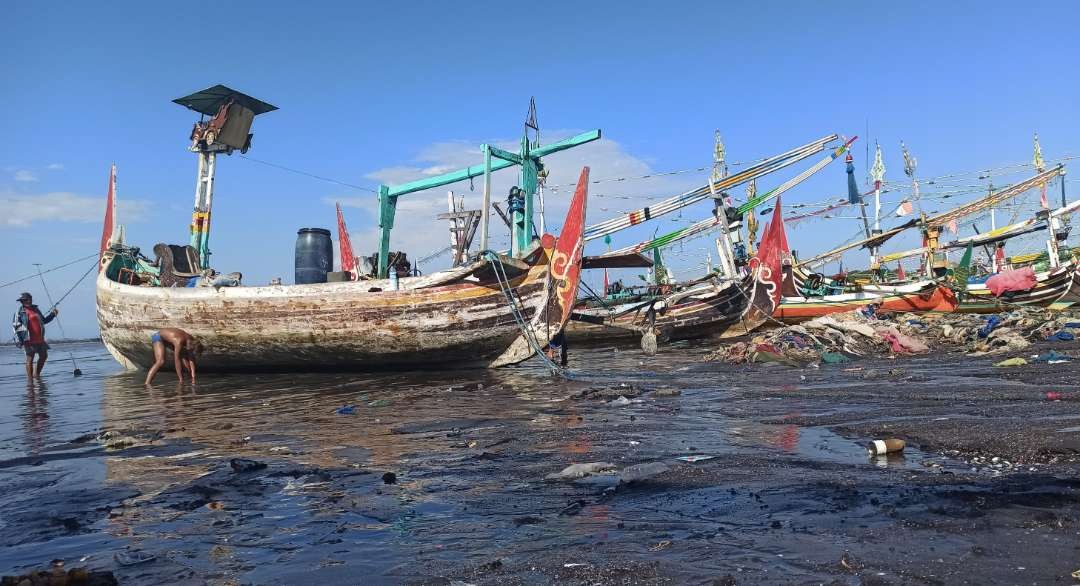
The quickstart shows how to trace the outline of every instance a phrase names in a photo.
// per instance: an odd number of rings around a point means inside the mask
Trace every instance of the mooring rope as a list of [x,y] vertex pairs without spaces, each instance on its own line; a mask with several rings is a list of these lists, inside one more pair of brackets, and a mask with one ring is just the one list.
[[519,300],[515,299],[510,281],[504,271],[504,267],[496,251],[486,250],[480,253],[491,263],[495,276],[511,310],[511,314],[529,345],[554,374],[569,378],[569,373],[546,356],[532,332],[518,305]]

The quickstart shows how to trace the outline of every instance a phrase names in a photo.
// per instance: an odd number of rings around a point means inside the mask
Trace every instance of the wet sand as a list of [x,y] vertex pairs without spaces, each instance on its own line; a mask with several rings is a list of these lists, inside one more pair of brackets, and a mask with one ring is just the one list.
[[[113,571],[122,584],[292,584],[309,583],[420,584],[742,584],[809,583],[854,584],[1071,583],[1080,555],[1080,362],[993,369],[996,358],[945,355],[798,369],[771,365],[734,366],[701,362],[710,342],[668,346],[652,359],[635,350],[583,349],[571,352],[574,380],[554,379],[535,365],[488,372],[205,376],[197,386],[176,386],[173,374],[164,372],[153,389],[142,388],[142,374],[122,373],[99,344],[55,345],[44,384],[26,385],[17,349],[0,348],[0,575],[17,574],[62,558],[68,565]],[[581,462],[608,462],[616,468],[659,461],[667,469],[631,483],[604,474],[575,481],[545,481],[545,476]],[[904,438],[909,444],[902,457],[870,459],[863,445],[882,436]],[[67,349],[76,355],[85,376],[72,378]],[[1054,348],[1077,355],[1080,345],[1062,343]],[[345,404],[357,406],[353,415],[335,413]],[[1066,400],[1047,401],[1047,391],[1062,393]],[[711,456],[691,464],[678,457]],[[610,404],[622,394],[630,404]]]

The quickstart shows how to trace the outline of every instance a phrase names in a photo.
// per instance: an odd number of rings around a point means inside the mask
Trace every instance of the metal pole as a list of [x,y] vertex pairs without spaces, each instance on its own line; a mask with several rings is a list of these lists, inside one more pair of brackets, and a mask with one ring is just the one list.
[[488,144],[483,144],[482,149],[484,160],[484,173],[483,196],[483,202],[481,214],[481,230],[480,247],[481,252],[488,250],[489,234],[489,221],[491,202],[491,153]]
[[724,249],[722,253],[721,261],[724,267],[725,276],[729,278],[736,278],[736,271],[733,260],[733,247],[730,238],[729,229],[729,225],[726,212],[727,207],[722,197],[717,195],[712,177],[710,177],[709,186],[711,195],[717,204],[716,208],[720,225],[720,231]]

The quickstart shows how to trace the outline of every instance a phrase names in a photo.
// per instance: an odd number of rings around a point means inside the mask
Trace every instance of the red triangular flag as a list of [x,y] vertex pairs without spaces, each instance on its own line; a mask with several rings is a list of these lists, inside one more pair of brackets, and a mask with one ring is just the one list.
[[341,266],[340,267],[342,271],[349,271],[351,274],[351,280],[358,280],[357,262],[354,256],[350,238],[346,227],[341,208],[340,203],[336,203],[338,229],[339,253]]
[[104,253],[108,248],[109,244],[113,237],[115,217],[114,218],[115,207],[116,167],[115,163],[111,168],[109,180],[106,207],[102,234],[99,252],[99,272],[104,267],[100,264]]

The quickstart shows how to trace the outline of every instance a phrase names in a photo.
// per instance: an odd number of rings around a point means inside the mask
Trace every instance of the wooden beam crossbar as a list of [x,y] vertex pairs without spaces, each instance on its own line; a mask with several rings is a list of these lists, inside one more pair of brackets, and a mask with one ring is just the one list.
[[[511,222],[512,242],[519,243],[518,250],[526,250],[532,235],[532,201],[537,189],[537,171],[542,168],[541,157],[597,140],[601,138],[601,131],[596,129],[550,144],[533,148],[526,139],[522,141],[522,153],[516,154],[488,145],[482,145],[481,149],[489,159],[489,163],[470,166],[463,169],[394,186],[380,185],[379,192],[380,211],[379,215],[380,241],[378,275],[385,279],[388,268],[389,239],[394,223],[397,200],[399,196],[429,189],[481,176],[490,177],[490,173],[515,165],[522,166],[521,181],[526,200],[525,213],[515,212],[515,221]],[[482,210],[484,228],[482,241],[486,235],[486,221],[488,210]]]

